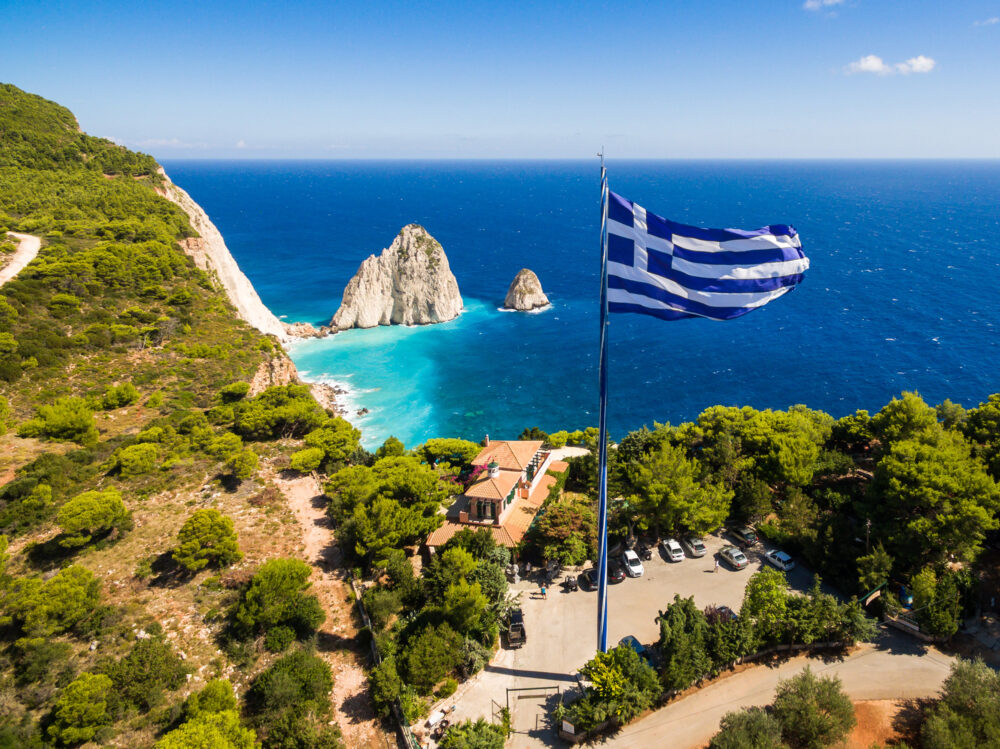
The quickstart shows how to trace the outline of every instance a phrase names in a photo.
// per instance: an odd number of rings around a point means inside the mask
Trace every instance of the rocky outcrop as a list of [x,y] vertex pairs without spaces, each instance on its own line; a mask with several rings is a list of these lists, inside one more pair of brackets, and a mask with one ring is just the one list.
[[181,188],[174,184],[161,168],[160,172],[165,179],[162,194],[181,208],[188,215],[191,225],[200,236],[184,240],[180,243],[186,253],[192,256],[198,267],[217,278],[240,317],[263,333],[272,335],[282,341],[288,341],[290,337],[283,325],[263,303],[249,280],[241,270],[227,248],[221,235],[202,208]]
[[282,323],[286,333],[291,337],[296,338],[321,338],[331,334],[333,332],[331,328],[327,326],[321,326],[317,328],[311,324],[306,322],[298,322],[294,323]]
[[547,306],[551,304],[543,291],[537,275],[529,269],[521,269],[510,285],[503,305],[505,309],[528,311]]
[[299,382],[297,369],[292,361],[285,354],[281,353],[261,363],[250,382],[250,388],[248,392],[248,397],[252,397],[260,394],[269,387],[282,386]]
[[341,305],[331,321],[331,327],[338,330],[396,324],[410,325],[440,323],[458,317],[464,305],[442,246],[421,226],[412,223],[403,228],[389,247],[377,257],[373,255],[364,260],[344,291]]

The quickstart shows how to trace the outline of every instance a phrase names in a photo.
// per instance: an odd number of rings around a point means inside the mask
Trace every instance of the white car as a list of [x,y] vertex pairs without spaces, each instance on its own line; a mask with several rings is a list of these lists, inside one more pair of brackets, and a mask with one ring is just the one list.
[[771,550],[764,554],[765,560],[778,569],[784,571],[789,571],[795,567],[795,563],[787,553],[779,550]]
[[690,536],[682,539],[681,545],[691,557],[696,558],[704,557],[707,553],[707,549],[704,543],[699,537]]
[[681,562],[684,558],[684,553],[679,543],[674,538],[666,538],[661,541],[661,547],[664,554],[671,562]]
[[637,554],[632,550],[626,550],[623,555],[624,564],[628,575],[632,577],[641,577],[644,573],[644,568]]

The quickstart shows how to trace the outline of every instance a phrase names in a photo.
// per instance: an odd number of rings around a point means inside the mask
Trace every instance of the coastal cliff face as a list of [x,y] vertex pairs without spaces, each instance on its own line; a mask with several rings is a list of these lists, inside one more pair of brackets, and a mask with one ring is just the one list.
[[364,260],[355,275],[346,286],[341,305],[331,321],[331,327],[338,330],[396,324],[411,325],[445,322],[458,316],[464,307],[457,283],[441,245],[422,226],[411,224],[403,228],[390,246],[377,257],[373,255]]
[[521,269],[510,285],[504,303],[504,309],[527,311],[547,306],[551,303],[544,293],[537,275],[529,269]]
[[216,277],[241,318],[263,333],[274,336],[281,341],[288,341],[292,337],[283,325],[263,303],[249,280],[241,270],[227,248],[222,236],[205,212],[184,190],[173,183],[161,168],[160,172],[165,178],[163,195],[176,204],[187,214],[192,226],[201,236],[184,240],[180,243],[185,251],[192,256],[198,266]]

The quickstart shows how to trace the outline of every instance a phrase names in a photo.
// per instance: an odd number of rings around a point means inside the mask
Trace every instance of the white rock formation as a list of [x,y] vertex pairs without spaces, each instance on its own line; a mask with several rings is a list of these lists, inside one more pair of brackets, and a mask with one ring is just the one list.
[[504,309],[527,311],[547,306],[551,304],[543,291],[537,275],[529,269],[520,270],[512,282],[507,293],[504,303]]
[[241,270],[226,246],[222,236],[205,212],[184,190],[173,183],[161,168],[160,172],[166,180],[162,194],[181,208],[188,216],[192,226],[200,236],[183,240],[181,244],[187,253],[192,256],[199,267],[218,279],[241,318],[263,333],[272,335],[284,342],[292,339],[283,324],[263,303],[249,280]]
[[458,286],[441,245],[421,226],[412,223],[403,228],[390,246],[377,257],[373,255],[364,260],[344,291],[341,305],[331,321],[331,327],[338,330],[396,324],[412,325],[444,322],[459,316],[463,305]]

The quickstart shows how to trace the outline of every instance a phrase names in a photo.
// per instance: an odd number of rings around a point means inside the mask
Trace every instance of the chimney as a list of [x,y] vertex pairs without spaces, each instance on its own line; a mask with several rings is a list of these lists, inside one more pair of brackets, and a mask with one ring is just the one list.
[[500,470],[499,465],[495,461],[491,461],[488,465],[488,472],[489,478],[494,479],[498,478],[500,474]]
[[484,442],[484,446],[487,447],[490,445],[490,439],[488,434],[486,434]]

